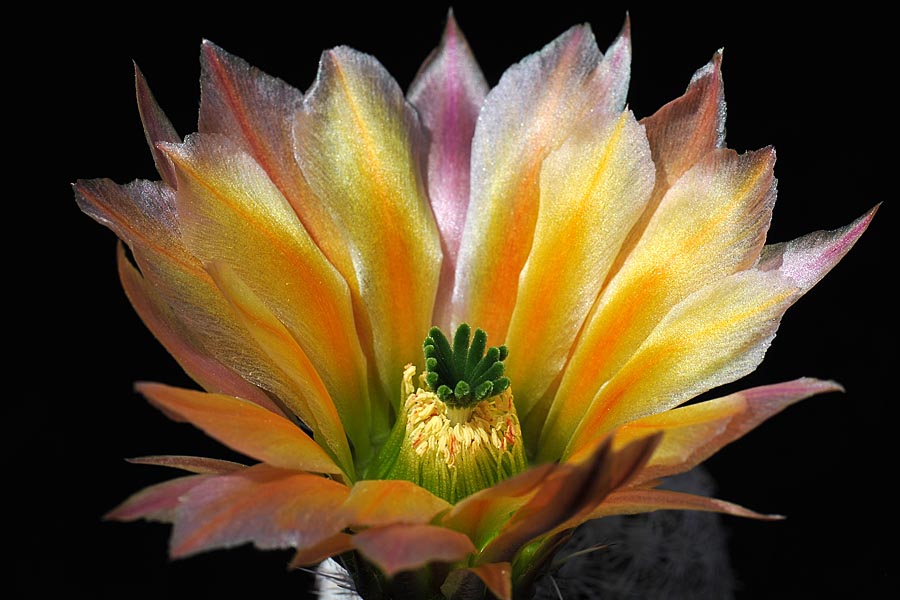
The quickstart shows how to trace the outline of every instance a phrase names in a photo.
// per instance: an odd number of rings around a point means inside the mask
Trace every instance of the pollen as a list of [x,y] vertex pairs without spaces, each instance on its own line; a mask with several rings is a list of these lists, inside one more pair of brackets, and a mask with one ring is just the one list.
[[[475,454],[484,452],[506,454],[512,444],[521,443],[521,430],[517,415],[514,410],[512,393],[508,388],[498,395],[482,401],[463,413],[443,401],[434,393],[421,387],[409,394],[404,405],[407,416],[406,434],[418,456],[433,453],[442,458],[449,469],[456,468],[458,456],[465,453]],[[411,379],[412,375],[408,369],[403,374]]]
[[501,392],[464,407],[442,400],[429,384],[426,371],[419,376],[415,386],[416,367],[408,364],[404,369],[401,387],[402,401],[400,418],[377,463],[382,467],[369,475],[375,478],[404,479],[418,484],[452,503],[526,470],[527,464],[519,419],[516,412],[511,388],[506,384]]

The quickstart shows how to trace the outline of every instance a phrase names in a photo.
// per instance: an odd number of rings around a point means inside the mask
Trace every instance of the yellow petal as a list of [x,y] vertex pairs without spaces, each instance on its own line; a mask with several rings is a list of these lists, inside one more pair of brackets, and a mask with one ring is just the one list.
[[611,273],[617,272],[641,237],[667,191],[685,172],[710,151],[724,146],[725,124],[725,114],[724,87],[721,74],[722,53],[720,49],[709,63],[695,73],[685,94],[662,107],[657,112],[641,121],[645,128],[656,170],[656,179],[653,191],[644,211],[629,233]]
[[246,380],[207,351],[203,343],[203,336],[186,328],[181,319],[160,294],[158,288],[147,281],[129,261],[121,244],[118,248],[117,259],[121,283],[132,305],[145,324],[191,378],[209,392],[225,394],[249,400],[278,414],[282,414],[281,410],[260,388]]
[[775,197],[773,175],[774,153],[770,150],[739,155],[729,150],[718,150],[710,153],[682,177],[667,193],[641,239],[621,269],[604,290],[585,325],[555,396],[544,425],[542,438],[551,435],[557,440],[552,446],[540,448],[546,457],[558,454],[599,389],[620,369],[673,306],[703,286],[754,264],[763,245]]
[[279,79],[268,75],[239,58],[226,52],[209,41],[204,41],[201,48],[201,100],[198,128],[201,133],[214,133],[226,136],[252,157],[265,171],[274,184],[289,202],[312,239],[333,264],[342,272],[351,264],[349,249],[327,209],[313,194],[294,158],[292,132],[294,115],[302,109],[303,93]]
[[678,305],[663,320],[632,357],[598,392],[574,432],[547,431],[548,441],[558,448],[567,443],[566,456],[578,449],[581,445],[621,424],[669,409],[707,390],[734,380],[752,371],[761,361],[774,336],[783,313],[799,295],[793,281],[777,273],[745,271],[723,279],[697,292]]
[[571,29],[542,49],[507,70],[496,87],[487,96],[476,126],[472,149],[472,192],[458,260],[454,292],[454,324],[466,322],[483,329],[496,344],[504,341],[516,299],[519,275],[528,257],[538,216],[541,163],[548,153],[559,146],[590,111],[620,112],[628,79],[630,51],[627,26],[604,60],[587,25]]
[[519,278],[519,290],[506,343],[513,350],[507,361],[507,375],[515,386],[517,412],[526,417],[536,401],[542,396],[567,360],[571,344],[599,293],[608,271],[627,232],[641,211],[653,186],[654,168],[643,129],[627,110],[620,115],[602,114],[577,131],[544,161],[540,181],[540,201],[532,250]]
[[186,245],[205,264],[216,262],[228,266],[264,304],[302,349],[317,372],[343,417],[368,421],[369,407],[364,357],[357,338],[347,285],[311,240],[284,197],[254,160],[234,146],[227,138],[211,135],[191,135],[183,145],[169,145],[165,147],[174,164],[178,181],[177,201],[180,223]]
[[374,58],[343,47],[324,53],[316,83],[306,97],[306,110],[298,116],[294,129],[297,158],[313,190],[333,216],[352,251],[353,272],[343,272],[352,292],[359,335],[377,371],[382,401],[396,403],[402,365],[420,358],[414,354],[430,326],[441,261],[439,234],[426,197],[422,175],[425,157],[421,127],[414,109],[405,100],[397,84]]
[[242,453],[275,466],[289,469],[332,474],[342,474],[341,470],[316,443],[292,422],[245,400],[217,394],[211,394],[150,383],[139,383],[136,388],[154,404],[197,426],[213,438]]
[[208,266],[208,270],[225,297],[232,304],[234,311],[246,326],[251,336],[265,352],[270,361],[284,373],[293,393],[280,398],[287,408],[311,428],[316,439],[326,448],[349,475],[354,476],[353,464],[347,442],[344,423],[355,433],[357,453],[365,457],[369,451],[367,425],[367,412],[362,402],[366,399],[357,399],[361,404],[358,414],[353,412],[354,406],[341,406],[346,417],[342,420],[321,378],[307,355],[287,330],[262,301],[234,271],[222,263],[213,263]]

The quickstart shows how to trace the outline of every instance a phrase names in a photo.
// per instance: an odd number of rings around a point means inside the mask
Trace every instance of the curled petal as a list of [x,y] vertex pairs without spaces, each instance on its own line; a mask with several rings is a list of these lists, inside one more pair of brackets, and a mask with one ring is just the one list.
[[437,526],[421,524],[417,525],[392,525],[368,529],[353,536],[354,547],[390,577],[401,571],[413,570],[433,562],[445,562],[450,563],[460,561],[476,551],[470,539],[461,533]]
[[327,538],[320,543],[298,549],[291,561],[289,567],[292,568],[303,567],[316,565],[326,559],[354,549],[353,540],[352,535],[345,533],[339,533],[331,537]]
[[483,547],[496,533],[512,514],[526,503],[539,492],[544,481],[557,470],[557,466],[550,464],[544,464],[528,470],[521,474],[467,497],[456,504],[441,520],[442,524],[453,529],[467,534],[479,547]]
[[251,542],[261,549],[312,547],[339,533],[342,525],[337,509],[350,492],[347,487],[319,476],[276,468],[262,464],[238,473],[212,477],[193,488],[185,495],[177,507],[170,549],[171,557],[178,558],[216,548],[225,548]]
[[153,403],[197,426],[216,439],[238,451],[281,468],[309,471],[318,473],[341,474],[341,470],[321,448],[291,421],[244,400],[216,394],[210,394],[149,383],[137,384],[137,389]]

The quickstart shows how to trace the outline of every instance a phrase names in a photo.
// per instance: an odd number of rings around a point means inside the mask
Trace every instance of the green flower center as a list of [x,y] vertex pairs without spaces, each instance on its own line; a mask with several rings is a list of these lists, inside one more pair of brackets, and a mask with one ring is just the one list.
[[388,440],[381,450],[368,477],[380,479],[401,479],[411,481],[452,503],[521,472],[527,467],[520,425],[515,409],[509,379],[502,377],[507,350],[503,346],[486,349],[487,335],[481,330],[476,330],[470,346],[470,328],[462,324],[457,330],[452,347],[439,328],[432,328],[424,344],[427,370],[419,376],[419,387],[414,384],[416,369],[412,364],[404,368],[400,413]]
[[439,328],[433,326],[424,342],[425,363],[427,372],[425,378],[428,385],[450,409],[450,418],[456,423],[466,421],[471,414],[471,409],[481,401],[500,394],[510,386],[509,378],[503,377],[504,369],[503,361],[509,355],[506,346],[486,348],[487,336],[483,330],[477,328],[470,344],[470,327],[463,323],[457,329],[452,346]]

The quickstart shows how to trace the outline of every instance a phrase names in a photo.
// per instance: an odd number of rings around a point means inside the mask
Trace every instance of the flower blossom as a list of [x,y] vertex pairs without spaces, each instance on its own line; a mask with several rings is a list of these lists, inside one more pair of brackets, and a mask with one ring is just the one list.
[[628,23],[604,54],[587,26],[577,26],[507,70],[491,90],[452,15],[440,42],[405,94],[376,59],[343,46],[324,52],[314,86],[305,94],[204,41],[198,132],[181,139],[154,99],[142,74],[136,70],[137,98],[144,129],[161,181],[79,181],[74,188],[81,209],[119,235],[118,267],[123,288],[146,325],[204,392],[142,382],[137,388],[154,405],[257,462],[248,465],[201,457],[153,456],[135,461],[169,466],[189,473],[136,493],[108,515],[115,520],[152,519],[173,524],[170,553],[175,558],[251,542],[261,549],[292,548],[296,567],[340,556],[362,590],[374,583],[389,597],[398,581],[425,596],[458,594],[479,580],[499,599],[525,595],[571,530],[589,519],[666,509],[699,510],[774,519],[725,501],[657,488],[663,478],[689,470],[775,413],[802,399],[841,388],[837,383],[806,378],[754,388],[691,405],[689,399],[752,372],[762,360],[784,313],[843,257],[869,224],[875,209],[845,227],[778,244],[764,244],[776,196],[773,148],[741,153],[725,147],[721,52],[695,74],[684,95],[640,121],[625,105],[631,53]]

